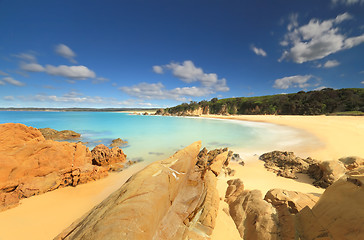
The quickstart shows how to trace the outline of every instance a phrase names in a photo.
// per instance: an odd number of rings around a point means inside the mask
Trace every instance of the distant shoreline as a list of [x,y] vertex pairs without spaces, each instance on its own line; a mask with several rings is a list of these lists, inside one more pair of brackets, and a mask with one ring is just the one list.
[[148,112],[157,110],[157,108],[0,108],[0,111],[34,111],[55,112],[137,112],[146,111]]

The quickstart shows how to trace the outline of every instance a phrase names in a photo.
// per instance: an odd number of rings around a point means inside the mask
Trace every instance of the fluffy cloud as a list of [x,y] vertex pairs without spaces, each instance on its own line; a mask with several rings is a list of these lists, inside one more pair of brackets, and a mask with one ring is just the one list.
[[76,55],[69,47],[63,44],[60,44],[55,47],[55,52],[59,55],[67,59],[71,62],[73,63],[77,63],[77,62],[74,58]]
[[364,84],[364,81],[362,81],[361,84]]
[[120,87],[119,89],[129,95],[135,97],[142,99],[171,99],[179,101],[186,101],[186,96],[193,97],[199,97],[208,95],[214,93],[207,88],[199,87],[194,87],[196,86],[191,87],[175,88],[170,90],[166,89],[162,83],[146,83],[145,82],[129,87]]
[[35,63],[24,63],[24,62],[20,64],[20,68],[25,71],[32,72],[44,72],[45,70],[45,68],[41,65],[40,64],[33,62]]
[[364,2],[364,0],[331,0],[331,1],[333,5],[342,4],[348,6],[350,6],[358,3],[363,4]]
[[335,67],[339,65],[341,65],[339,64],[341,63],[336,60],[329,60],[322,66],[325,68],[330,68]]
[[95,78],[96,74],[91,70],[86,67],[81,65],[79,66],[70,66],[62,65],[56,66],[50,65],[46,65],[45,70],[48,74],[56,76],[62,76],[68,78],[81,80],[89,78]]
[[287,46],[290,48],[283,52],[282,56],[278,61],[287,60],[291,60],[297,63],[302,63],[323,58],[336,52],[354,47],[364,42],[364,34],[353,37],[349,37],[345,34],[340,33],[340,29],[337,25],[352,18],[351,14],[345,13],[337,16],[336,18],[323,21],[316,19],[311,19],[308,24],[298,27],[292,26],[288,33],[284,37],[284,39],[281,43],[282,46]]
[[0,80],[0,85],[6,85],[5,82],[4,82]]
[[154,67],[153,65],[153,71],[158,74],[162,74],[163,72],[163,68],[160,66],[155,65]]
[[170,63],[166,65],[160,66],[162,69],[170,70],[174,76],[178,78],[182,81],[186,83],[198,82],[204,87],[210,88],[211,91],[229,91],[229,87],[226,84],[226,79],[223,78],[221,79],[218,78],[217,74],[213,73],[205,73],[202,68],[196,67],[192,61],[186,59],[182,64],[178,63]]
[[262,49],[260,48],[258,48],[253,45],[252,44],[251,49],[256,55],[264,56],[263,57],[267,56],[266,52]]
[[311,86],[311,84],[307,82],[314,76],[310,75],[295,75],[297,76],[283,77],[285,78],[276,79],[274,83],[273,87],[279,89],[287,89],[291,87],[307,88],[307,87]]
[[[4,77],[3,80],[4,83],[9,83],[9,84],[17,86],[25,86],[25,83],[19,81],[14,79],[11,77]],[[2,84],[4,85],[6,84]]]
[[321,86],[319,87],[318,87],[313,90],[318,91],[319,91],[328,87],[324,86]]
[[206,73],[200,68],[196,67],[192,61],[187,60],[182,63],[171,63],[160,66],[153,66],[153,71],[159,74],[164,73],[164,70],[168,70],[177,78],[186,83],[192,83],[197,82],[200,86],[179,87],[172,89],[166,89],[162,83],[148,83],[144,82],[136,85],[120,87],[119,89],[129,95],[135,97],[142,99],[172,99],[180,101],[186,101],[187,97],[200,97],[205,96],[219,92],[225,92],[230,90],[226,83],[226,78],[219,79],[216,73]]

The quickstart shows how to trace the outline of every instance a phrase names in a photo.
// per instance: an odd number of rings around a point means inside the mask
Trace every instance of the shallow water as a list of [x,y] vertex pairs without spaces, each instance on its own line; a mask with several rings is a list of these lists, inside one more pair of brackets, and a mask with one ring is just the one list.
[[252,152],[261,152],[264,150],[284,149],[290,146],[299,145],[312,144],[312,139],[301,132],[297,130],[272,124],[249,122],[233,120],[226,120],[199,118],[169,117],[157,116],[128,115],[128,113],[112,112],[47,112],[25,111],[0,111],[0,123],[14,122],[23,124],[37,128],[43,128],[47,127],[59,130],[72,130],[81,133],[82,137],[80,140],[84,142],[88,142],[87,146],[91,148],[101,143],[109,145],[114,138],[121,138],[128,141],[128,145],[123,148],[129,159],[135,160],[154,161],[160,159],[164,159],[178,150],[198,140],[202,140],[202,145],[209,149],[227,147],[233,150]]

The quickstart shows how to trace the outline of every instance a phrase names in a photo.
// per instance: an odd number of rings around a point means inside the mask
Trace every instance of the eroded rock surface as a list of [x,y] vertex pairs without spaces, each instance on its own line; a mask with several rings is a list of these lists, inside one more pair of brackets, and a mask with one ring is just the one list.
[[71,130],[66,130],[58,131],[54,129],[48,128],[41,128],[39,129],[38,129],[42,134],[46,140],[76,140],[80,138],[81,136],[82,135]]
[[52,140],[46,140],[39,130],[22,124],[6,123],[8,124],[0,124],[0,211],[18,205],[20,198],[25,198],[66,186],[73,186],[103,177],[107,175],[107,169],[92,165],[91,158],[91,153],[88,148],[80,143],[57,142]]
[[259,159],[265,162],[264,166],[268,169],[274,172],[279,176],[295,179],[297,178],[296,173],[307,173],[308,169],[310,165],[316,163],[317,161],[310,158],[304,159],[295,156],[293,152],[288,152],[275,151],[267,153],[260,156]]
[[56,239],[187,239],[208,239],[214,229],[219,203],[219,197],[216,188],[217,176],[220,171],[216,168],[221,168],[227,159],[228,151],[222,151],[209,160],[208,150],[204,149],[200,152],[201,142],[196,142],[163,161],[154,162],[129,179],[121,188],[111,195],[82,218],[61,233]]
[[122,163],[126,162],[126,156],[123,151],[123,150],[118,147],[109,148],[102,144],[98,144],[100,145],[95,146],[91,152],[92,156],[92,164],[99,166],[109,166],[113,164]]
[[338,161],[322,161],[324,162],[320,162],[310,165],[308,172],[309,176],[316,180],[313,183],[313,185],[324,188],[326,188],[343,176],[345,176],[346,171],[347,171],[342,162]]

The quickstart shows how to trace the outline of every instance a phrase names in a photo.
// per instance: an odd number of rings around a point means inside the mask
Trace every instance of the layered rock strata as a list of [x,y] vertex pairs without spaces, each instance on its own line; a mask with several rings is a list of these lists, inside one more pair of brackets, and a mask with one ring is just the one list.
[[154,162],[133,176],[118,190],[93,209],[83,217],[61,233],[55,239],[187,239],[208,239],[214,229],[219,203],[219,197],[216,187],[217,176],[228,159],[229,151],[222,151],[215,155],[216,152],[208,152],[205,148],[200,152],[201,142],[196,142],[163,161]]
[[[101,178],[108,175],[108,167],[100,167],[92,164],[92,155],[88,148],[80,143],[58,142],[51,140],[46,140],[39,130],[22,124],[6,123],[8,124],[0,124],[0,211],[16,206],[21,198],[25,198],[66,186],[74,186]],[[125,161],[125,159],[120,159],[120,161]]]

